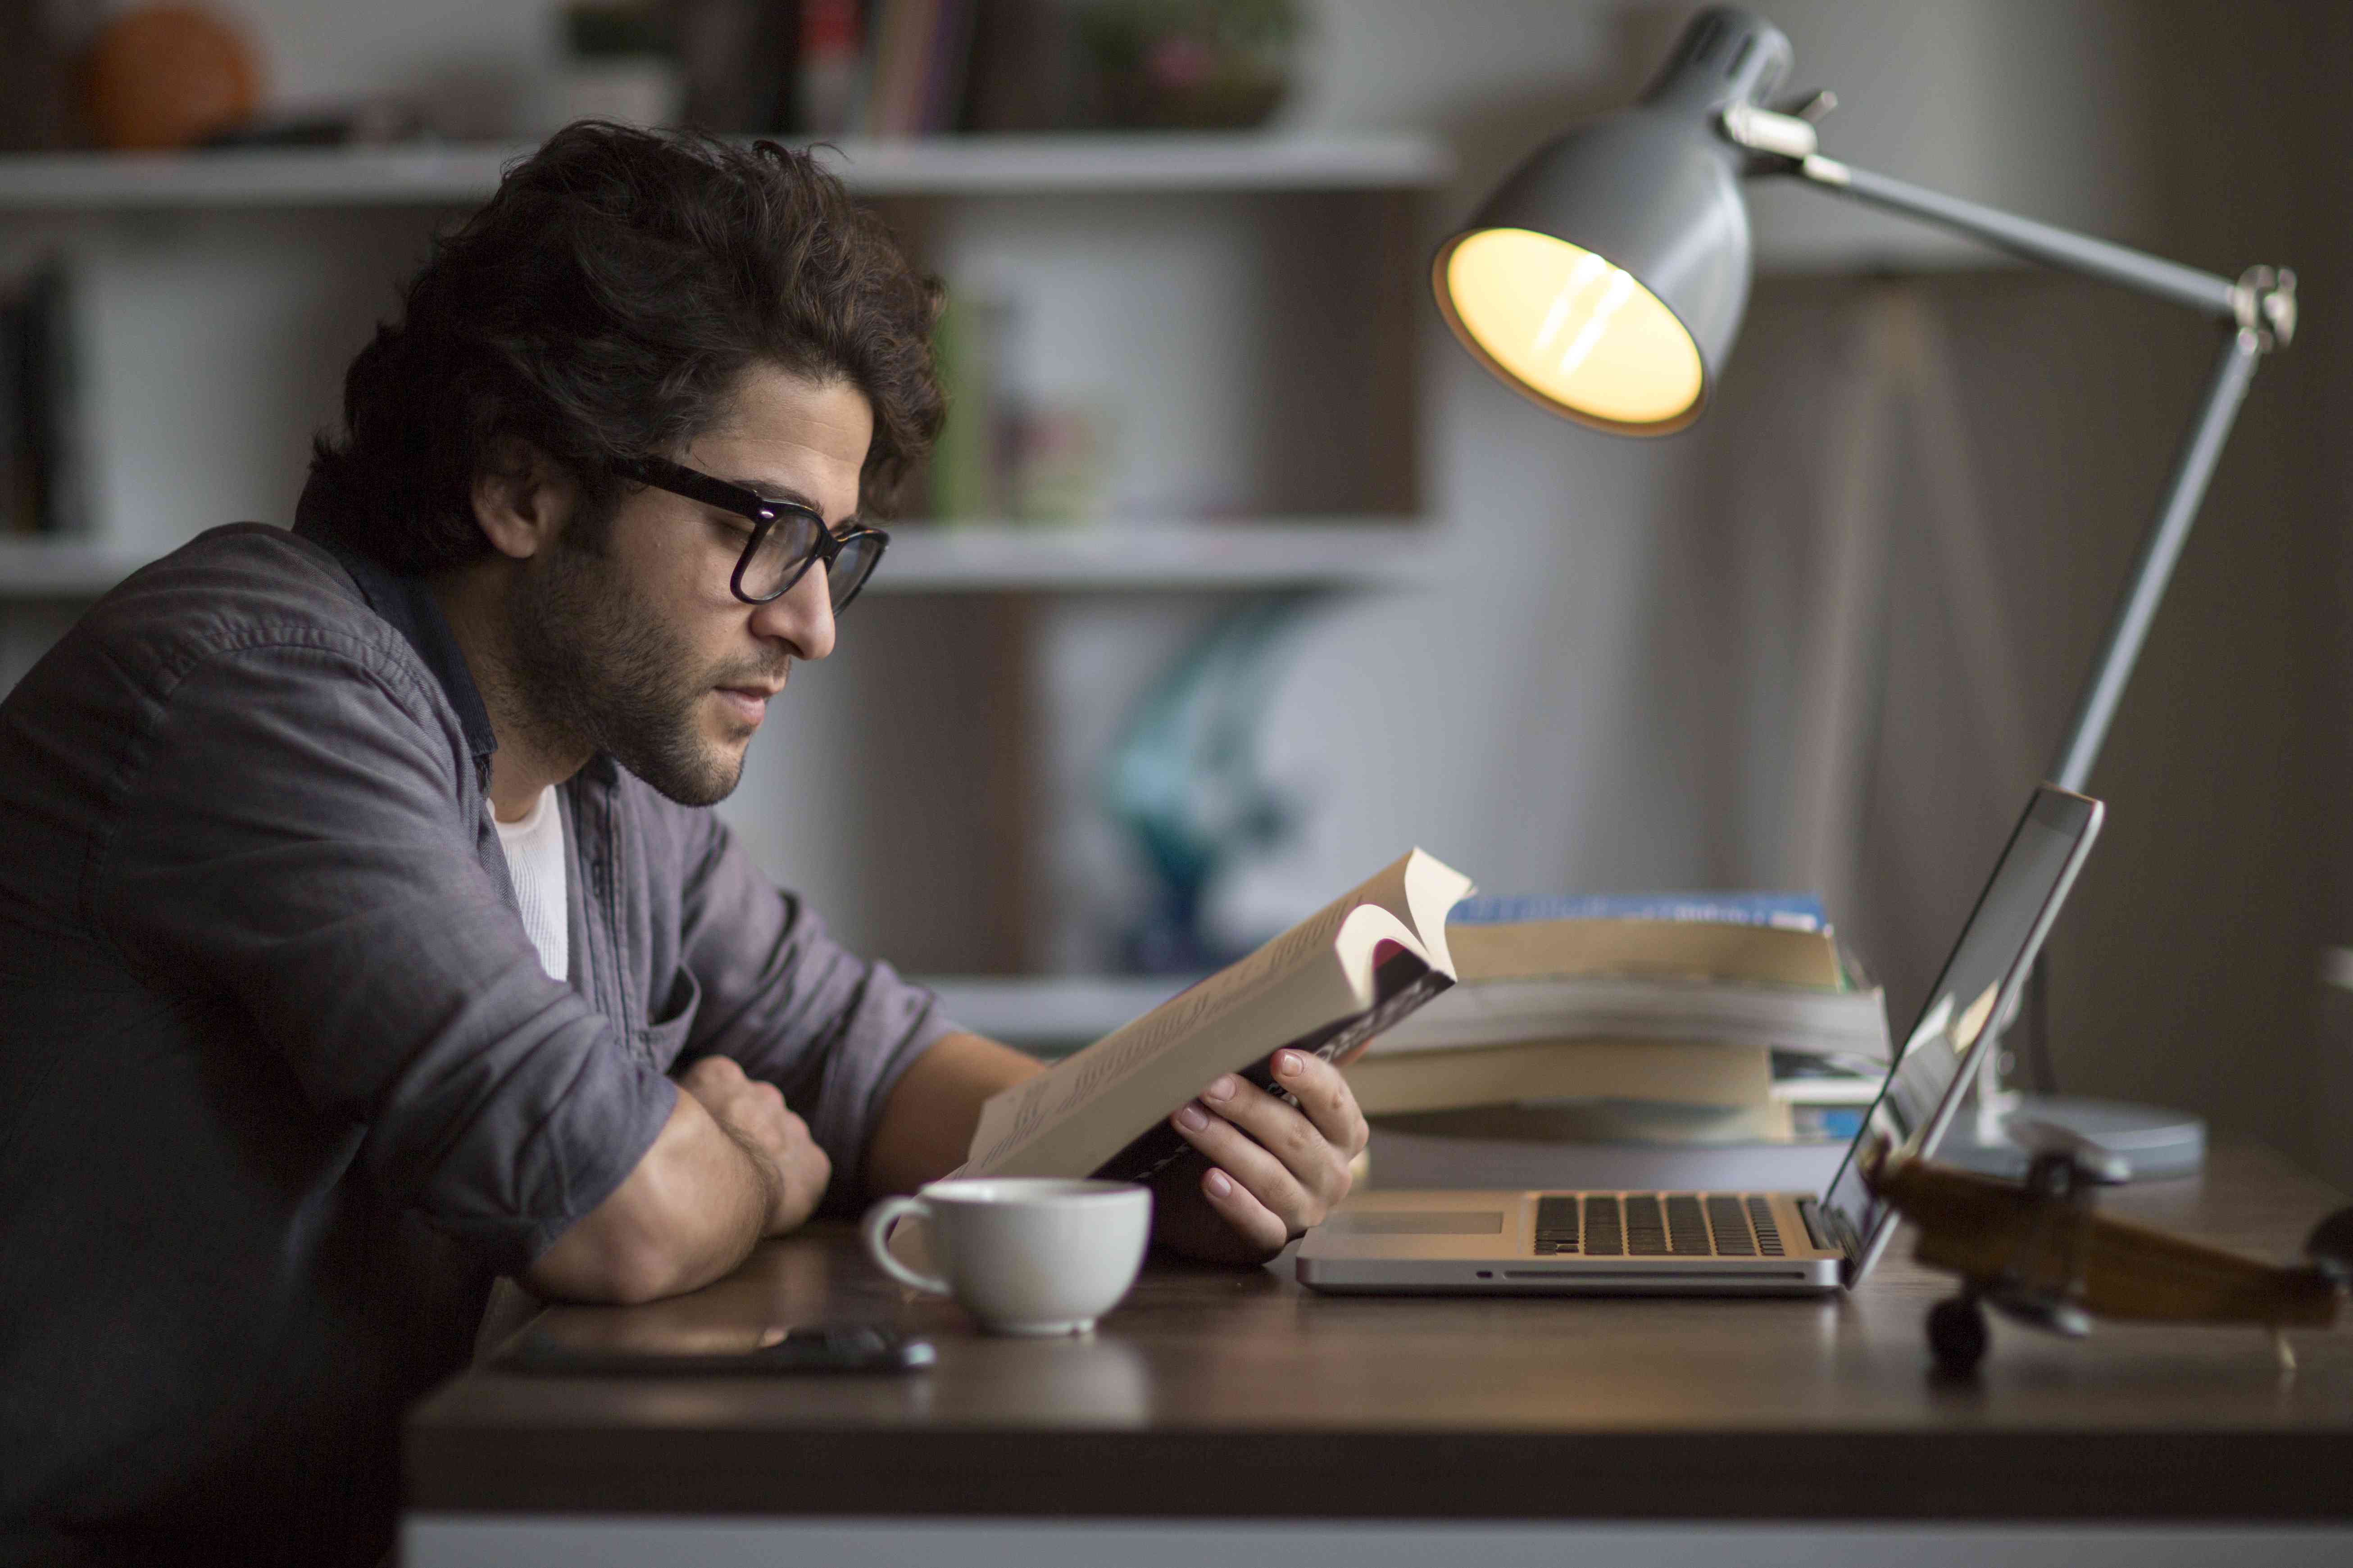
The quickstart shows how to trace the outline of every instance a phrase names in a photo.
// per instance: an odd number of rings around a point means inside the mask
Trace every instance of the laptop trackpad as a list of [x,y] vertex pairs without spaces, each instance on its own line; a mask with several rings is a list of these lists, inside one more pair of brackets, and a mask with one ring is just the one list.
[[1505,1216],[1502,1210],[1370,1210],[1342,1213],[1326,1221],[1324,1228],[1330,1232],[1358,1235],[1427,1236],[1501,1235]]

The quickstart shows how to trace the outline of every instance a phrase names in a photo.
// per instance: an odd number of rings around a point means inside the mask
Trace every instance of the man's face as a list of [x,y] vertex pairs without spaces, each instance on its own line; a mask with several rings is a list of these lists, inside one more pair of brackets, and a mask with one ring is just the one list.
[[[789,592],[765,605],[734,598],[729,584],[744,540],[744,520],[669,492],[644,488],[621,498],[601,540],[584,543],[565,536],[529,562],[512,600],[511,645],[522,693],[539,721],[615,759],[665,795],[684,805],[711,805],[736,787],[749,740],[786,681],[791,660],[826,658],[836,640],[822,565],[814,565]],[[686,466],[769,496],[808,505],[838,531],[854,517],[873,421],[865,395],[845,383],[815,383],[765,366],[746,373],[729,416],[678,457]]]

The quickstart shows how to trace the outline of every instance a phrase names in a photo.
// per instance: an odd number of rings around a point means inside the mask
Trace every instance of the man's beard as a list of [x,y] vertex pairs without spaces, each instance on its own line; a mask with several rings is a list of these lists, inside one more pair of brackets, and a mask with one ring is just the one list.
[[737,669],[696,670],[684,637],[637,595],[620,573],[596,549],[560,539],[537,570],[525,573],[510,603],[509,648],[515,684],[529,722],[565,750],[600,750],[665,796],[684,805],[709,805],[730,795],[741,778],[743,753],[707,741],[695,725],[696,705],[715,688],[733,685],[770,687],[783,680],[789,655]]

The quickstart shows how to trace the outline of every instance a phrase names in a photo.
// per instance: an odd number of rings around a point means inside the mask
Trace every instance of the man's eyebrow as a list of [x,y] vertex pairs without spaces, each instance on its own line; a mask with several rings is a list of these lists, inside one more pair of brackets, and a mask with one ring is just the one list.
[[[759,495],[764,500],[786,502],[806,509],[825,521],[825,512],[814,498],[789,484],[768,479],[731,477],[725,481]],[[854,514],[825,524],[831,531],[841,531],[858,525],[858,520]]]

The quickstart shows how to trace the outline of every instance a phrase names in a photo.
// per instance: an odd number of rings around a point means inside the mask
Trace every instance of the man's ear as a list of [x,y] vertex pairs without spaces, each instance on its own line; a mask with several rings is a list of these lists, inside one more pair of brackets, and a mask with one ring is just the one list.
[[494,549],[512,559],[528,559],[549,548],[568,521],[578,503],[578,484],[565,468],[531,443],[512,437],[495,442],[483,467],[475,474],[470,497],[474,519]]

